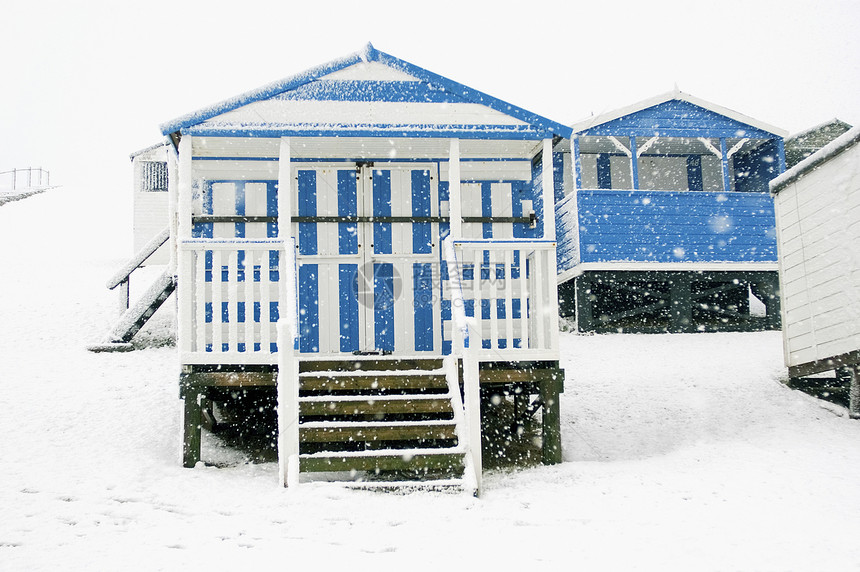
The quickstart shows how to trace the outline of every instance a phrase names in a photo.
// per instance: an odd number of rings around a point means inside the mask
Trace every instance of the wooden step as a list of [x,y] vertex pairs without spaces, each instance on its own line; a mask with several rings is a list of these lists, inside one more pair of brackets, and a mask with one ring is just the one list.
[[407,374],[399,373],[393,374],[351,374],[346,375],[300,374],[300,391],[377,391],[381,392],[403,390],[430,390],[447,391],[447,382],[444,374],[429,374],[417,372]]
[[427,449],[403,451],[393,450],[366,452],[317,453],[308,455],[300,455],[299,467],[301,472],[355,471],[407,471],[424,472],[432,470],[448,470],[460,472],[465,468],[463,452],[458,449],[439,450]]
[[301,416],[369,415],[392,414],[431,413],[453,413],[450,397],[430,394],[426,395],[363,396],[315,396],[299,398],[299,410]]
[[432,371],[442,369],[443,359],[415,359],[381,358],[370,359],[358,355],[354,360],[349,359],[327,360],[300,360],[300,372],[335,372],[380,371],[416,370]]
[[421,421],[417,422],[399,422],[355,423],[313,422],[300,425],[300,441],[311,443],[344,442],[402,441],[419,440],[448,440],[457,438],[455,424],[451,421]]

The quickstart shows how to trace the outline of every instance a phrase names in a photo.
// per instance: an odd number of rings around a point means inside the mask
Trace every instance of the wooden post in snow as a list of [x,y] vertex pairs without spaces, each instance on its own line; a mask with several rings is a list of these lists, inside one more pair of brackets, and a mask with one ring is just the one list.
[[854,365],[846,368],[849,378],[849,416],[853,419],[860,419],[860,365]]

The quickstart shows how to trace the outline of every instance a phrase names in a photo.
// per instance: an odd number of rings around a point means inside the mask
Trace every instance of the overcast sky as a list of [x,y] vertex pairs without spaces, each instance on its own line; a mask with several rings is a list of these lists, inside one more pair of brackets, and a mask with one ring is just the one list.
[[160,140],[159,123],[362,48],[370,40],[377,49],[565,124],[669,91],[677,84],[681,90],[793,132],[836,117],[860,125],[860,2],[853,0],[710,1],[706,3],[683,0],[560,2],[472,3],[467,0],[415,2],[214,1],[150,0],[133,2],[4,0],[0,49],[3,77],[0,102],[0,169],[41,165],[51,170],[53,183],[130,194],[130,153]]

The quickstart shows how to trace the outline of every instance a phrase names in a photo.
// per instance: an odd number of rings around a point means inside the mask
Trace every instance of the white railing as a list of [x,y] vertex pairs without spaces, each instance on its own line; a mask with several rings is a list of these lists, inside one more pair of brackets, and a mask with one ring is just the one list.
[[469,478],[474,478],[475,489],[480,494],[482,469],[479,365],[481,361],[513,361],[518,359],[539,360],[558,360],[558,338],[555,241],[455,241],[448,237],[443,244],[449,279],[453,326],[453,359],[463,359],[463,402]]
[[291,311],[281,302],[288,299],[286,273],[288,263],[294,270],[293,249],[285,249],[283,239],[186,239],[179,244],[179,256],[180,311],[179,320],[182,364],[277,364],[277,324],[279,316],[286,315]]
[[[531,360],[558,359],[558,326],[557,295],[555,289],[556,262],[554,241],[525,241],[519,240],[501,241],[453,241],[454,260],[447,260],[451,282],[452,308],[460,307],[470,328],[470,335],[464,337],[463,344],[475,349],[485,358],[506,361],[524,358],[515,354],[524,354]],[[464,332],[462,324],[456,323],[455,329]]]
[[0,190],[13,191],[44,188],[50,186],[50,175],[49,171],[40,167],[29,167],[27,168],[18,168],[7,171],[0,172]]

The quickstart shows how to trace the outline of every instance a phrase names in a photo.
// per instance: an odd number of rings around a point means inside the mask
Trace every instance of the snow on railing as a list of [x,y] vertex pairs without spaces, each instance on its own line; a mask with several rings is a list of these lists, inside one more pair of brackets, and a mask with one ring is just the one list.
[[144,264],[148,258],[152,256],[170,237],[170,228],[167,227],[154,237],[120,269],[107,281],[106,286],[110,291],[120,285],[120,303],[121,311],[125,311],[129,306],[129,295],[130,279],[133,272]]
[[30,167],[26,168],[16,168],[8,171],[0,172],[0,190],[14,191],[45,188],[50,186],[50,175],[49,171],[40,167],[33,168]]
[[280,239],[185,239],[179,245],[181,261],[179,281],[182,286],[180,305],[180,326],[185,335],[180,335],[182,364],[200,363],[275,364],[278,347],[276,326],[282,312],[296,306],[282,307],[281,284],[286,268],[284,241]]

